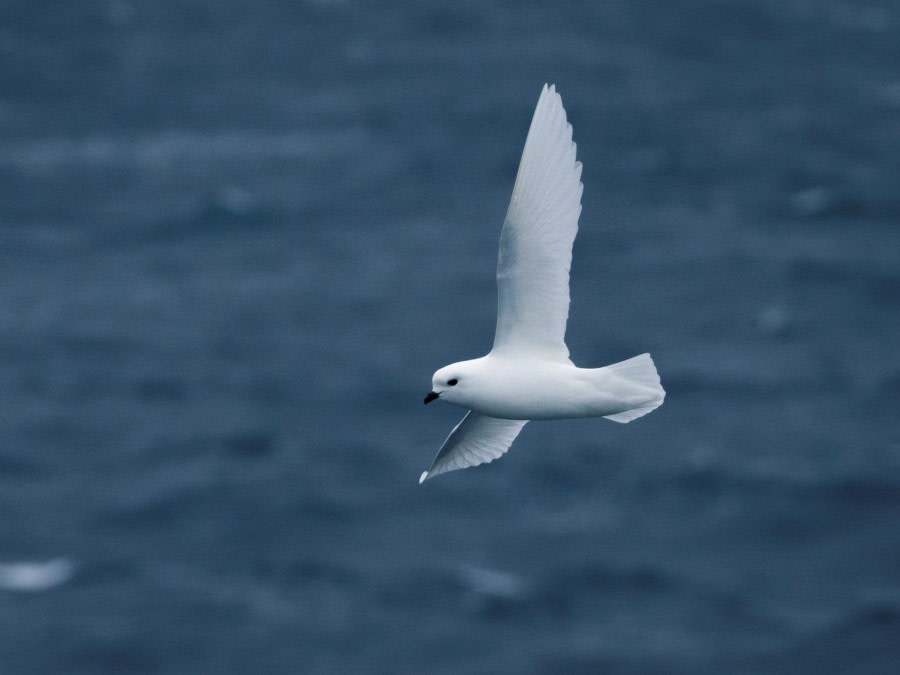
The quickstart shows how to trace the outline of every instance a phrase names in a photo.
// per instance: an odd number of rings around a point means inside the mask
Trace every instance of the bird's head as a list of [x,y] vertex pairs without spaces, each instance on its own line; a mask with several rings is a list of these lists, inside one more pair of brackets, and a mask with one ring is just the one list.
[[476,361],[463,361],[446,366],[435,372],[432,379],[432,389],[426,396],[424,402],[428,403],[439,398],[448,402],[463,405],[467,392],[470,392],[474,382],[478,379]]

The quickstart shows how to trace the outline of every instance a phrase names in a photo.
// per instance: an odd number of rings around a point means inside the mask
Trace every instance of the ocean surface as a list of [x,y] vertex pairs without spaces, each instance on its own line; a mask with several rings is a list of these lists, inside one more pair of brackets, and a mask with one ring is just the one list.
[[[268,1],[4,0],[0,5],[0,673],[900,673],[900,21],[898,1],[650,0],[389,3],[344,0]],[[530,118],[543,82],[555,83],[563,96],[584,168],[584,207],[574,253],[568,342],[576,364],[597,367],[649,350],[669,396],[659,410],[626,426],[595,419],[530,423],[507,455],[492,464],[416,483],[462,411],[446,404],[421,405],[434,369],[488,351],[494,334],[496,245]]]

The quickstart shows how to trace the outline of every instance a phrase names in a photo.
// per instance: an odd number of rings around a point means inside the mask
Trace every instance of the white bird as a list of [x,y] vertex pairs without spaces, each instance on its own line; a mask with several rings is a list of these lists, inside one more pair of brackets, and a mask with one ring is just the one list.
[[623,424],[644,415],[661,405],[666,395],[649,353],[601,368],[585,369],[573,365],[564,339],[569,306],[569,276],[573,245],[581,209],[581,163],[576,160],[576,147],[562,102],[554,86],[544,85],[530,126],[500,239],[497,274],[498,312],[493,348],[486,356],[445,366],[434,373],[426,404],[438,398],[470,410],[441,446],[429,470],[422,473],[419,483],[438,474],[490,462],[505,453],[528,420],[601,416]]

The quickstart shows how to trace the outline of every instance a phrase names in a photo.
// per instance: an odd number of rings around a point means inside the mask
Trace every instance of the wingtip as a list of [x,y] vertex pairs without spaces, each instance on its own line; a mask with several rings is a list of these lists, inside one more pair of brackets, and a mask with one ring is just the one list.
[[429,475],[429,471],[424,471],[421,475],[419,479],[419,484],[421,484],[427,479]]

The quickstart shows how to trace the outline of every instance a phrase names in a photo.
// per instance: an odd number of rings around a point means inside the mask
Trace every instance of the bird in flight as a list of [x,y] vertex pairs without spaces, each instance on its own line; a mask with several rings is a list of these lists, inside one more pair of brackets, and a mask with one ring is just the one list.
[[498,309],[493,349],[485,356],[444,366],[433,374],[431,390],[423,400],[426,404],[439,399],[469,410],[443,443],[429,470],[422,473],[419,483],[446,472],[490,462],[505,453],[529,420],[599,417],[625,423],[649,413],[662,404],[665,394],[652,358],[646,353],[602,368],[577,368],[570,359],[565,337],[569,306],[569,276],[573,245],[581,209],[581,163],[576,160],[576,147],[561,99],[554,86],[544,85],[530,126],[500,239],[497,271]]

